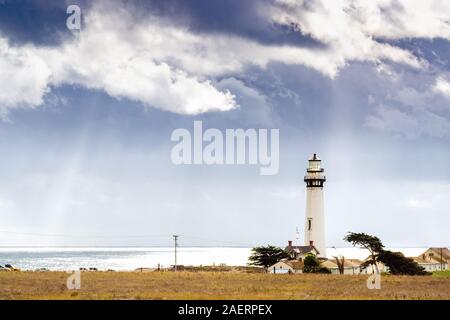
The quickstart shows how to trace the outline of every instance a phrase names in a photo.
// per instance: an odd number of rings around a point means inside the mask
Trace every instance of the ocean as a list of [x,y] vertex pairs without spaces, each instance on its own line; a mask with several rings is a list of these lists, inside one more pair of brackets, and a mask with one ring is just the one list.
[[[139,268],[156,268],[158,264],[162,267],[168,267],[174,264],[174,247],[151,247],[103,248],[86,247],[76,248],[68,247],[58,248],[54,247],[42,248],[22,248],[0,247],[0,265],[10,264],[23,270],[34,270],[41,268],[57,271],[69,271],[81,268],[95,268],[102,270],[130,271]],[[246,265],[251,252],[251,248],[224,247],[178,247],[177,261],[179,265],[190,265],[194,266],[207,265],[217,265],[224,264],[230,266],[242,266]],[[327,257],[331,258],[337,255],[343,255],[347,258],[365,259],[368,255],[368,251],[356,248],[327,248]],[[391,248],[391,250],[403,252],[407,256],[418,256],[428,248]]]

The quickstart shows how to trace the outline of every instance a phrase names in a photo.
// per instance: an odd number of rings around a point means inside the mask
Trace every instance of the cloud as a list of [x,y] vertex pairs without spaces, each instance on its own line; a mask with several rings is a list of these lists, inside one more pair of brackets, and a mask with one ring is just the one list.
[[[301,31],[327,43],[337,43],[346,44],[353,48],[362,44],[372,46],[377,38],[391,39],[412,38],[420,38],[431,39],[436,37],[450,39],[449,19],[450,13],[450,3],[437,0],[424,1],[418,0],[376,0],[368,2],[364,0],[319,0],[315,1],[301,0],[274,0],[277,5],[274,9],[276,20],[297,23]],[[360,40],[352,45],[351,40]]]
[[422,135],[426,135],[439,138],[446,136],[450,133],[450,120],[446,117],[437,114],[427,109],[417,108],[405,111],[393,106],[379,105],[376,109],[375,113],[367,116],[365,124],[369,127],[383,131],[389,132],[401,137],[410,138],[416,138]]
[[393,71],[393,75],[381,75],[376,79],[377,87],[370,89],[375,92],[376,100],[371,100],[373,107],[370,108],[365,122],[366,126],[382,131],[389,132],[397,136],[409,138],[417,138],[423,136],[442,138],[450,135],[450,110],[448,106],[450,95],[450,84],[446,81],[445,72],[435,71],[423,72],[419,74],[413,72],[397,71]]
[[233,77],[225,78],[218,82],[216,86],[219,88],[227,88],[235,94],[237,103],[239,103],[240,108],[234,112],[227,115],[230,119],[238,120],[242,125],[251,127],[257,125],[273,126],[277,119],[277,118],[272,111],[271,103],[266,95],[254,88],[248,85],[243,81]]
[[2,69],[0,84],[8,89],[0,93],[0,105],[3,110],[21,105],[34,107],[42,104],[50,88],[66,84],[83,86],[90,89],[101,90],[118,99],[124,98],[139,102],[143,105],[181,114],[195,114],[211,111],[228,111],[237,107],[233,91],[225,87],[217,88],[217,81],[244,73],[251,66],[264,68],[271,62],[303,65],[316,70],[328,77],[334,78],[342,68],[352,61],[370,61],[378,64],[399,63],[415,68],[425,68],[427,64],[408,51],[380,39],[398,39],[406,37],[450,37],[448,25],[449,16],[446,4],[416,2],[421,9],[420,16],[415,7],[403,1],[374,1],[369,3],[357,1],[305,1],[277,0],[258,5],[258,20],[262,14],[271,24],[289,27],[287,32],[294,31],[323,45],[317,46],[297,46],[292,43],[262,42],[220,29],[214,33],[204,32],[175,21],[169,16],[149,12],[142,16],[137,5],[118,2],[97,1],[88,8],[82,10],[84,17],[84,26],[79,37],[65,39],[55,46],[9,45],[7,37],[0,38],[0,65]]
[[46,62],[37,54],[33,46],[26,46],[19,48],[11,47],[6,39],[0,38],[0,108],[0,115],[5,113],[7,108],[18,106],[36,106],[42,104],[44,94],[48,91],[48,87],[51,71]]
[[438,77],[436,80],[434,87],[433,86],[434,91],[441,94],[447,98],[450,99],[450,82],[449,82],[445,79],[442,77]]
[[[388,10],[383,10],[385,1],[374,1],[369,3],[357,1],[310,1],[276,0],[272,10],[272,18],[276,23],[296,26],[299,32],[325,44],[326,49],[316,53],[320,55],[327,56],[328,64],[327,74],[332,77],[350,61],[364,61],[379,62],[387,60],[408,65],[417,68],[424,67],[424,62],[418,59],[408,51],[392,45],[376,40],[376,37],[389,36],[393,38],[412,37],[416,35],[415,30],[404,30],[402,25],[387,24],[391,11],[399,15],[403,14],[401,8]],[[383,28],[387,26],[392,29],[390,34],[382,33]],[[434,19],[434,15],[430,13],[428,19]],[[408,24],[415,24],[410,20]]]
[[[51,47],[36,47],[31,45],[11,47],[6,39],[0,37],[0,83],[4,89],[0,95],[0,106],[4,109],[24,105],[34,107],[42,104],[46,94],[51,86],[59,86],[63,84],[78,85],[92,89],[103,90],[113,97],[124,98],[140,102],[146,105],[181,114],[194,114],[210,111],[226,111],[236,107],[233,95],[227,90],[220,91],[214,87],[211,81],[192,74],[170,62],[174,57],[161,55],[165,50],[183,56],[173,45],[183,36],[183,32],[169,27],[165,28],[157,24],[149,25],[138,24],[133,26],[132,16],[123,10],[120,16],[111,11],[101,11],[100,7],[87,13],[86,20],[87,26],[78,39],[70,39],[59,46]],[[121,17],[126,19],[120,23]]]
[[160,25],[157,20],[151,24],[133,23],[132,15],[124,10],[116,12],[107,7],[100,6],[93,9],[86,14],[86,27],[81,33],[79,38],[63,44],[61,47],[40,49],[39,54],[45,57],[49,64],[52,71],[52,81],[54,85],[67,84],[74,84],[106,91],[109,95],[119,98],[126,98],[140,102],[146,105],[181,114],[195,114],[208,111],[223,111],[230,110],[236,107],[233,95],[228,90],[218,91],[208,79],[203,79],[183,69],[176,62],[171,62],[175,57],[163,54],[166,50],[177,55],[183,55],[175,45],[178,40],[182,41],[183,35],[182,31],[166,26]]
[[369,127],[381,130],[390,132],[399,133],[408,137],[412,137],[416,135],[419,125],[417,119],[411,116],[406,113],[396,109],[382,105],[379,105],[376,110],[376,114],[368,116],[366,120],[366,125]]
[[404,105],[409,106],[425,106],[429,100],[430,99],[432,98],[432,93],[429,91],[420,92],[413,88],[409,87],[404,87],[397,92],[393,98],[392,96],[393,99],[400,102]]

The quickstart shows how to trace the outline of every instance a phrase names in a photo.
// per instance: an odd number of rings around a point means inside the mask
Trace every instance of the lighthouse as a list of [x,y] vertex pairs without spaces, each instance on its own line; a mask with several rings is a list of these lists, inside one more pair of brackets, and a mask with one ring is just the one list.
[[325,232],[324,209],[323,189],[326,178],[324,174],[324,170],[321,165],[321,160],[315,153],[309,160],[307,172],[304,178],[306,185],[306,202],[305,225],[305,245],[309,246],[313,245],[319,252],[318,257],[326,257]]

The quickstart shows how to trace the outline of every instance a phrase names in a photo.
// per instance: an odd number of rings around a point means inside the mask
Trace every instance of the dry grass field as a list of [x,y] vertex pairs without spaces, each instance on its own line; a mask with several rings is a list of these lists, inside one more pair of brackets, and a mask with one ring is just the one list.
[[0,299],[446,299],[450,299],[450,275],[414,277],[410,276],[382,276],[381,290],[369,290],[366,286],[367,276],[322,275],[318,274],[276,275],[260,273],[226,272],[183,272],[151,272],[147,273],[129,272],[83,272],[81,276],[81,290],[67,290],[66,285],[67,273],[61,272],[0,272]]

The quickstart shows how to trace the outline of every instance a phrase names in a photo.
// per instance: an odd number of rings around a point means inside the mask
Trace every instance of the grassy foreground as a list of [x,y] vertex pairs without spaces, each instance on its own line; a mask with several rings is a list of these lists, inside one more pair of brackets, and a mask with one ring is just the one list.
[[450,278],[450,270],[446,270],[442,271],[437,271],[433,272],[433,276],[438,277],[446,277]]
[[153,272],[149,273],[125,272],[82,272],[81,277],[81,290],[67,290],[66,285],[67,273],[61,272],[1,272],[0,277],[0,299],[450,299],[450,276],[382,276],[381,290],[369,290],[366,286],[367,276],[304,274],[292,275],[278,275],[259,273],[225,272]]

